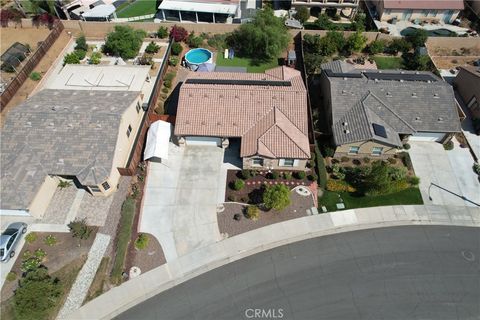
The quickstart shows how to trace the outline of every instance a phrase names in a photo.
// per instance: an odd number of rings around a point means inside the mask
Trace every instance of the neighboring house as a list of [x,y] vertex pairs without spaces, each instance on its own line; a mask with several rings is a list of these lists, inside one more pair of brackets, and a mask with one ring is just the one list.
[[310,155],[310,148],[308,136],[308,113],[306,89],[299,71],[284,66],[268,70],[263,73],[231,73],[227,72],[191,73],[181,86],[174,134],[179,137],[180,144],[194,145],[204,144],[228,147],[230,138],[241,139],[240,155],[243,159],[243,168],[303,170]]
[[302,7],[302,6],[310,8],[311,11],[315,11],[318,13],[326,13],[327,10],[333,14],[333,15],[342,13],[345,17],[352,18],[354,17],[358,10],[359,0],[291,0],[291,6],[294,8]]
[[375,19],[386,22],[391,20],[402,21],[409,21],[413,22],[417,21],[442,22],[448,24],[452,23],[456,19],[458,15],[464,8],[464,4],[463,0],[443,0],[439,1],[421,0],[368,0],[371,5],[375,6],[376,15]]
[[[470,112],[473,119],[480,119],[480,67],[468,66],[460,67],[460,70],[458,74],[454,79],[454,86],[460,95],[463,101],[467,107]],[[480,127],[480,125],[475,126]],[[475,129],[480,130],[480,128]]]
[[429,72],[402,71],[390,70],[369,70],[361,71],[342,61],[335,61],[322,65],[321,84],[323,107],[336,149],[335,156],[351,155],[356,156],[387,156],[395,154],[402,144],[409,140],[414,141],[435,141],[443,143],[450,139],[453,134],[460,131],[459,116],[452,87]]
[[29,214],[39,218],[43,215],[55,191],[60,179],[73,180],[77,186],[83,187],[94,195],[108,195],[115,191],[120,177],[119,168],[125,168],[131,153],[137,133],[141,127],[144,114],[144,99],[150,94],[149,75],[150,66],[102,66],[66,65],[60,73],[47,79],[44,89],[19,105],[7,114],[1,133],[0,215],[9,214]]
[[[232,23],[234,18],[240,18],[242,14],[241,9],[240,0],[169,0],[163,0],[159,6],[159,12],[156,17],[166,21],[193,22],[226,23]],[[256,9],[256,1],[247,0],[247,8],[252,9]],[[250,2],[253,7],[248,6]]]
[[56,12],[62,12],[65,16],[65,18],[70,19],[81,19],[81,15],[86,12],[87,12],[96,7],[106,5],[110,5],[115,2],[120,3],[126,1],[104,0],[58,0],[57,3],[61,9]]

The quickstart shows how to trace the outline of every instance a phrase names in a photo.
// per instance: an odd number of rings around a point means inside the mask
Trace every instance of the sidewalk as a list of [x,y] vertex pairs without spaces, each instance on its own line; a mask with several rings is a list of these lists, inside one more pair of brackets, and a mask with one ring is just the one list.
[[305,217],[274,224],[245,233],[204,247],[171,261],[136,278],[132,279],[91,301],[72,314],[67,315],[67,319],[110,319],[139,303],[159,293],[213,269],[256,253],[294,242],[311,238],[338,233],[372,228],[405,225],[448,225],[480,227],[480,209],[468,207],[432,206],[390,206],[349,210]]

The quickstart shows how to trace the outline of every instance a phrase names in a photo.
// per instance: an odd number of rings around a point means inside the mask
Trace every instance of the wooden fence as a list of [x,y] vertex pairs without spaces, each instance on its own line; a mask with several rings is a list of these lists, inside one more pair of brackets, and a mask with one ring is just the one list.
[[33,54],[31,54],[21,70],[17,74],[13,80],[7,85],[4,91],[0,96],[0,111],[4,111],[3,110],[34,69],[52,45],[57,39],[63,30],[64,26],[60,20],[56,20],[53,24],[52,30],[45,40],[41,43]]
[[[156,80],[154,86],[152,93],[148,102],[148,108],[143,117],[128,160],[125,168],[117,168],[120,174],[124,176],[131,176],[135,174],[137,166],[143,157],[143,152],[146,139],[146,134],[151,123],[158,120],[165,120],[161,117],[157,118],[157,116],[154,112],[163,82],[163,78],[167,70],[169,58],[170,57],[172,41],[170,41],[168,46]],[[174,119],[164,116],[166,121],[170,122],[174,121]]]

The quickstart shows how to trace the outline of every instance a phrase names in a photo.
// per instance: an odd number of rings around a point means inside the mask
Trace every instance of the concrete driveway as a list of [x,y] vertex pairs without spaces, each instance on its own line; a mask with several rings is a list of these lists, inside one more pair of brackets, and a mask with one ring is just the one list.
[[[411,148],[409,151],[414,169],[417,176],[420,177],[420,189],[424,203],[429,204],[466,206],[476,206],[472,202],[480,204],[480,185],[477,177],[472,170],[473,160],[472,156],[467,148],[460,148],[458,142],[454,140],[454,149],[446,152],[441,144],[434,142],[410,142]],[[471,201],[466,201],[461,197],[464,197]],[[429,199],[429,189],[432,200]],[[431,185],[433,183],[437,185]]]
[[169,151],[169,159],[161,163],[149,162],[146,184],[146,191],[138,231],[152,234],[159,240],[165,255],[167,262],[198,248],[220,240],[221,236],[218,229],[216,208],[218,201],[219,195],[224,194],[225,185],[222,183],[221,168],[223,157],[223,149],[212,146],[188,146],[181,148],[170,142]]

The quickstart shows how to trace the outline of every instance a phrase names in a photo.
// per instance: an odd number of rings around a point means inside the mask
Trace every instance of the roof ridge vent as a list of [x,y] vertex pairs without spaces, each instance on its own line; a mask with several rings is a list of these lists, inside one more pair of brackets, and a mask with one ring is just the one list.
[[412,92],[412,97],[415,98],[417,97],[417,94],[414,92]]
[[345,95],[346,95],[347,91],[346,90],[342,90],[342,94]]
[[392,96],[391,92],[387,91],[386,94],[387,97],[391,97]]
[[28,121],[25,123],[25,127],[32,127],[32,123],[29,121]]
[[348,122],[346,121],[342,123],[343,126],[347,126],[348,124]]
[[444,120],[442,117],[438,117],[438,121],[440,122]]
[[73,124],[71,123],[69,123],[68,122],[67,127],[72,128],[73,128]]
[[434,93],[434,98],[439,98],[439,97],[438,93]]
[[51,109],[52,111],[56,111],[56,106],[52,106]]
[[400,79],[400,82],[403,83],[405,81],[402,79]]
[[54,123],[52,122],[51,121],[48,125],[51,127],[54,127]]
[[345,129],[344,132],[345,134],[349,134],[351,132],[347,129]]

